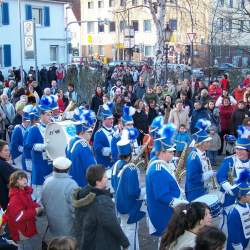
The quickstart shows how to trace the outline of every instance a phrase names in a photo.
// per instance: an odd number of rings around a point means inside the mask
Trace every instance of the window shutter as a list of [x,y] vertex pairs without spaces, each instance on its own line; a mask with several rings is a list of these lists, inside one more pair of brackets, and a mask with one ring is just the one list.
[[4,59],[4,67],[10,67],[11,65],[11,45],[3,45]]
[[9,4],[5,2],[3,2],[2,5],[2,25],[9,25]]
[[25,5],[25,14],[26,20],[32,20],[32,6],[30,5]]
[[46,27],[50,26],[50,10],[48,6],[45,6],[44,9],[44,26]]

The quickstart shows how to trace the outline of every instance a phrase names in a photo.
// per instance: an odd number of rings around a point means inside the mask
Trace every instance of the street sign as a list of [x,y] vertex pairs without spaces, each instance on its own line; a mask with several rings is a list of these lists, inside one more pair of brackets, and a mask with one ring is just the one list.
[[133,38],[135,34],[134,29],[133,27],[126,27],[124,30],[124,37],[128,37]]
[[33,37],[29,36],[25,36],[27,37],[24,37],[24,50],[27,51],[34,51],[34,41]]
[[33,36],[33,30],[34,32],[33,25],[33,21],[24,21],[24,36]]
[[123,41],[124,45],[124,48],[133,48],[135,46],[135,42],[134,39],[128,38],[124,38],[124,43]]
[[191,43],[193,42],[193,41],[196,37],[196,33],[187,33],[187,35]]
[[92,35],[88,35],[87,38],[88,43],[91,44],[92,44],[93,40],[93,39]]
[[125,46],[121,43],[117,43],[116,46],[117,49],[123,49],[124,47]]

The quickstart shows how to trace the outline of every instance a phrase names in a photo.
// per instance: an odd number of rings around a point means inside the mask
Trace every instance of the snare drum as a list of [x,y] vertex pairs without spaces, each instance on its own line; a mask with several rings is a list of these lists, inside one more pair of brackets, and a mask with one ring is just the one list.
[[69,120],[64,121],[50,123],[46,126],[45,135],[46,148],[46,152],[49,158],[52,160],[56,159],[58,157],[66,156],[66,152],[65,151],[67,146],[69,142],[76,134],[76,130],[75,126],[73,122]]

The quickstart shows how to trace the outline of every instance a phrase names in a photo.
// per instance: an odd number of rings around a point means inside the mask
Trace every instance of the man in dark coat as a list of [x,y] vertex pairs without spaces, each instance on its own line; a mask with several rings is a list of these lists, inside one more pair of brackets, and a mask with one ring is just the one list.
[[106,188],[107,182],[107,178],[104,167],[100,165],[94,165],[89,168],[86,175],[88,185],[81,189],[77,189],[74,193],[72,202],[75,209],[75,215],[74,226],[75,238],[77,239],[79,250],[120,250],[122,246],[126,250],[130,244],[126,236],[122,230],[116,216],[114,203],[113,203],[111,194]]

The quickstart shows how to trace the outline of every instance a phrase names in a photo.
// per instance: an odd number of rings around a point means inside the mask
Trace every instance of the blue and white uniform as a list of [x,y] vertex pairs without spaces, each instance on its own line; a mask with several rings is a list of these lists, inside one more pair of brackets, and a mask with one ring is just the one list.
[[112,169],[111,184],[114,191],[115,193],[116,191],[118,186],[119,180],[119,173],[122,169],[127,163],[125,160],[119,160],[113,165]]

